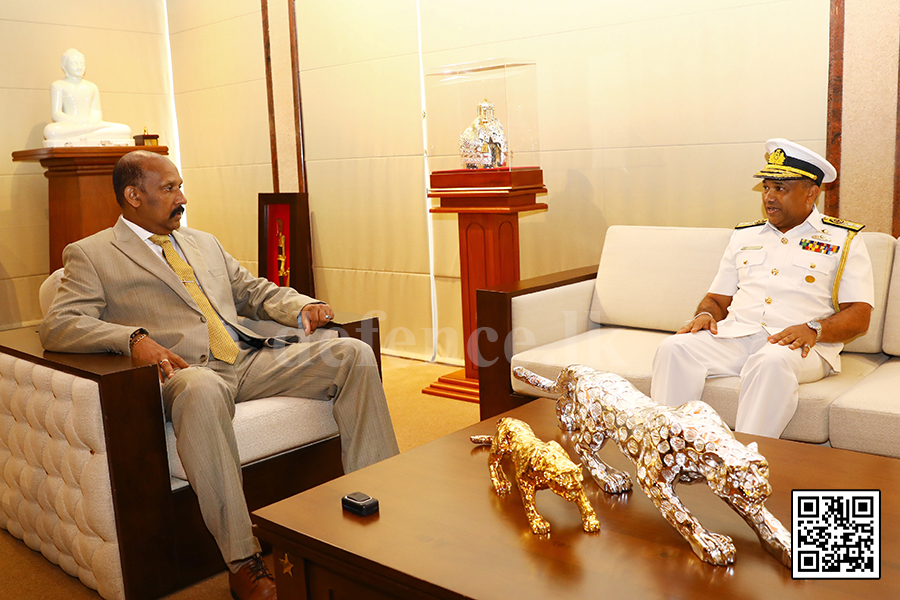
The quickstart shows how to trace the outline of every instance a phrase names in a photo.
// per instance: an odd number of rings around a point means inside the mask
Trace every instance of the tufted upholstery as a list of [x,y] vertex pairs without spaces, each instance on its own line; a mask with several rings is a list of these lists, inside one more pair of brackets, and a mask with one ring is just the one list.
[[97,383],[0,353],[0,517],[2,526],[18,538],[107,599],[124,599],[124,593],[104,434],[99,405],[99,391]]

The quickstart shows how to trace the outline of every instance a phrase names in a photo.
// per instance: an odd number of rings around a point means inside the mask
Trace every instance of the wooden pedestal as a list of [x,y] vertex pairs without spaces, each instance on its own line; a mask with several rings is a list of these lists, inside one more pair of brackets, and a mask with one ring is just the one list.
[[111,177],[114,166],[123,155],[135,150],[144,150],[166,155],[168,150],[167,146],[99,146],[95,147],[64,147],[35,149],[12,152],[13,161],[39,161],[47,170],[45,174],[49,181],[49,260],[51,272],[62,267],[62,252],[66,245],[113,225],[121,212],[115,200]]
[[465,369],[441,378],[422,393],[479,402],[478,379],[478,356],[476,308],[476,290],[519,280],[519,236],[518,219],[521,212],[546,209],[548,204],[536,203],[536,195],[548,192],[543,184],[541,169],[536,167],[438,171],[431,173],[431,189],[428,196],[440,198],[441,206],[430,209],[432,213],[458,213],[463,316]]

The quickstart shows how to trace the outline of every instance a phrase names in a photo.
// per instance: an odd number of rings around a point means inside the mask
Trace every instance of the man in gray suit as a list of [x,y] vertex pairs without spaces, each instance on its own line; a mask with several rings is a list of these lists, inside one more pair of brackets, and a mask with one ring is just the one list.
[[186,202],[178,169],[165,156],[138,150],[125,155],[114,168],[113,183],[122,214],[115,226],[67,246],[64,253],[65,276],[39,332],[45,349],[66,352],[110,352],[131,355],[137,363],[158,365],[166,414],[173,422],[179,456],[198,499],[206,525],[214,535],[230,571],[232,594],[240,600],[261,600],[275,597],[274,581],[259,556],[260,546],[253,534],[241,482],[240,463],[232,424],[235,402],[282,394],[331,401],[341,436],[343,466],[346,473],[394,455],[398,450],[374,355],[365,343],[344,338],[267,347],[264,339],[239,324],[237,315],[303,329],[307,335],[334,317],[330,305],[251,275],[209,234],[179,226]]

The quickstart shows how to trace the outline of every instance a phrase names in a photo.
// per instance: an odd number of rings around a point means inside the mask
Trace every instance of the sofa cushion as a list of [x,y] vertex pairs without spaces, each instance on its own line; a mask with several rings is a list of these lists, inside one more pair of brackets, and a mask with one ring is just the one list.
[[[562,369],[572,364],[583,364],[602,371],[613,372],[627,379],[639,390],[645,394],[649,394],[652,369],[652,360],[657,347],[670,333],[615,327],[601,327],[576,336],[519,353],[511,358],[511,367],[523,367],[542,376],[555,380]],[[513,391],[527,395],[552,397],[556,395],[540,391],[513,377]]]
[[896,391],[900,380],[900,358],[893,358],[880,366],[871,374],[836,400],[830,407],[830,437],[832,446],[840,448],[900,458],[900,394]]
[[883,347],[884,352],[900,357],[900,240],[895,245],[893,266],[888,295],[884,324]]
[[[660,332],[614,327],[601,327],[571,338],[531,349],[513,356],[511,363],[512,367],[521,366],[545,377],[555,380],[561,370],[570,364],[583,364],[599,370],[613,372],[627,379],[642,393],[649,395],[653,357],[660,342],[670,334]],[[825,442],[829,437],[829,407],[833,401],[873,371],[889,358],[884,354],[842,353],[842,372],[819,381],[800,385],[800,402],[796,413],[783,434],[782,438],[817,443]],[[701,398],[715,409],[730,427],[734,428],[740,388],[739,377],[709,378]],[[539,391],[523,382],[513,379],[513,391],[532,396],[556,397],[555,395]]]
[[[289,397],[272,397],[238,403],[235,410],[234,427],[240,458],[243,465],[321,440],[338,434],[338,428],[332,414],[333,402]],[[174,430],[171,422],[166,422],[166,435],[170,472],[175,479],[186,480],[185,472],[176,450]],[[174,487],[180,487],[176,481]]]
[[599,267],[594,296],[591,307],[591,318],[595,323],[674,332],[693,316],[697,306],[708,290],[732,233],[732,229],[708,228],[613,226],[608,228]]
[[[864,232],[852,243],[864,242],[872,264],[875,293],[875,305],[871,315],[868,332],[845,345],[844,352],[855,352],[878,353],[882,352],[883,348],[884,325],[888,303],[888,291],[892,272],[895,265],[896,240],[888,234],[873,232]],[[900,303],[895,302],[895,311],[900,312]]]

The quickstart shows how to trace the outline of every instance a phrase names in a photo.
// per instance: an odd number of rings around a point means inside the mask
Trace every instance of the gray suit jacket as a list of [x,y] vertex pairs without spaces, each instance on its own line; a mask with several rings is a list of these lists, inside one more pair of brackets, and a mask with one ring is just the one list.
[[[41,341],[46,350],[69,352],[106,352],[129,354],[129,337],[137,328],[145,328],[154,340],[192,364],[206,364],[210,355],[208,330],[201,312],[174,271],[120,219],[114,226],[66,246],[63,255],[65,273],[53,303],[40,328]],[[224,250],[213,235],[182,227],[173,234],[196,275],[198,282],[221,317],[248,339],[260,339],[253,331],[239,324],[238,316],[259,320],[273,320],[287,327],[296,327],[298,316],[303,306],[316,300],[252,275]]]

